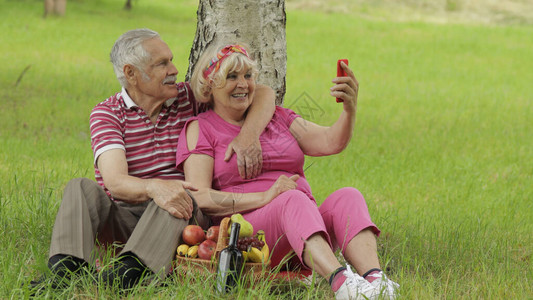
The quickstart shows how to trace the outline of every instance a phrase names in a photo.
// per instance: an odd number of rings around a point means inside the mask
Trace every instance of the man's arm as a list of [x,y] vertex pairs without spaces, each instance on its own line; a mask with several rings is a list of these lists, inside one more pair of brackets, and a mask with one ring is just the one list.
[[105,185],[115,199],[127,202],[144,202],[153,199],[156,204],[167,211],[176,218],[189,219],[192,217],[192,212],[193,208],[192,201],[185,189],[195,190],[195,187],[190,183],[178,180],[144,179],[128,175],[128,167],[125,152],[121,149],[112,149],[103,153],[98,157],[97,164]]
[[261,171],[263,162],[262,159],[262,149],[259,141],[259,137],[273,116],[275,109],[275,93],[270,87],[257,84],[254,99],[250,107],[243,126],[239,134],[228,146],[225,157],[225,161],[229,161],[234,151],[237,155],[239,173],[242,178],[249,179],[253,178],[259,175]]

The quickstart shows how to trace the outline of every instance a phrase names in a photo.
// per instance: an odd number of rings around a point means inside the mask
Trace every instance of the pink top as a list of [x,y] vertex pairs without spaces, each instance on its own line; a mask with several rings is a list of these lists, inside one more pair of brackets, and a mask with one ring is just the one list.
[[295,174],[300,175],[298,182],[298,189],[308,195],[310,199],[314,200],[310,187],[303,174],[304,155],[297,142],[290,132],[289,128],[293,121],[299,116],[290,109],[277,107],[274,116],[259,138],[261,144],[263,156],[263,165],[261,174],[257,177],[252,179],[243,179],[238,172],[237,159],[235,153],[228,163],[224,161],[225,152],[229,143],[237,136],[241,128],[225,121],[212,110],[200,114],[190,119],[185,126],[192,120],[198,120],[199,128],[199,136],[196,148],[192,151],[188,151],[187,142],[185,136],[187,130],[183,131],[177,147],[176,162],[178,170],[183,171],[183,163],[190,154],[205,154],[214,158],[214,163],[212,188],[216,190],[239,193],[262,192],[268,190],[281,174],[289,177]]
[[178,97],[167,101],[162,107],[155,126],[144,111],[136,105],[127,93],[125,89],[95,106],[90,116],[91,143],[94,155],[95,178],[111,198],[110,193],[106,188],[97,165],[97,159],[104,152],[113,149],[121,149],[125,151],[128,167],[128,174],[140,178],[184,179],[183,172],[175,169],[175,152],[181,131],[188,119],[197,114],[198,107],[188,83],[177,83]]

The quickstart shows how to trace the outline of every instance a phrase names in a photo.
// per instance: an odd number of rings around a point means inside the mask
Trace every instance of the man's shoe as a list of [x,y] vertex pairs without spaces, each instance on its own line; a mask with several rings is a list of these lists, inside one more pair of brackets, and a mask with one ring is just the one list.
[[139,283],[142,277],[149,275],[152,271],[145,267],[135,255],[131,254],[132,255],[125,255],[119,258],[111,268],[105,269],[100,273],[99,281],[109,286],[119,285],[117,286],[124,291],[132,288]]
[[68,287],[68,283],[69,279],[52,275],[53,276],[47,277],[44,276],[38,279],[30,281],[27,285],[23,283],[22,287],[26,286],[30,291],[30,297],[34,297],[42,293],[48,286],[52,289],[62,289]]
[[78,276],[88,273],[86,272],[93,273],[91,268],[84,260],[68,255],[57,254],[51,257],[48,262],[48,267],[50,270],[51,274],[47,275],[35,280],[30,281],[27,285],[31,292],[31,296],[35,296],[38,295],[49,286],[52,289],[62,289],[67,288],[70,284],[72,276]]
[[43,290],[45,288],[47,279],[44,277],[38,279],[30,281],[28,284],[22,284],[22,288],[24,288],[26,285],[29,290],[30,292],[30,297],[34,297],[40,294]]

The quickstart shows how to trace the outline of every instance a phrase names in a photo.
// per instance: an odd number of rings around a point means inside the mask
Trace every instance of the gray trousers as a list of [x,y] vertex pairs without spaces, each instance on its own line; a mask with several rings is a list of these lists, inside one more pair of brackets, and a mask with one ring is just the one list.
[[62,202],[58,211],[52,234],[49,257],[59,254],[75,256],[93,264],[97,255],[94,250],[96,241],[105,245],[117,242],[125,244],[121,253],[131,252],[137,256],[149,269],[163,278],[170,272],[172,261],[175,255],[177,246],[181,241],[181,233],[187,224],[197,224],[206,229],[209,224],[208,218],[194,205],[193,219],[187,220],[175,218],[151,200],[140,204],[130,204],[112,201],[101,187],[95,181],[85,178],[77,178],[70,181],[65,188]]

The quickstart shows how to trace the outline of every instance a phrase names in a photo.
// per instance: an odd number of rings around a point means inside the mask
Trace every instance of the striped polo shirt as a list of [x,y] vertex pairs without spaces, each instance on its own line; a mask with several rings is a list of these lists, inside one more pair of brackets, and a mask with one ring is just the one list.
[[159,114],[156,124],[153,124],[147,114],[131,100],[125,89],[95,106],[90,116],[91,143],[94,156],[95,178],[111,198],[109,190],[105,186],[97,164],[97,158],[104,152],[113,149],[121,149],[125,151],[129,175],[145,179],[152,178],[184,180],[184,175],[175,168],[177,143],[180,133],[188,119],[197,114],[198,108],[191,89],[188,83],[177,83],[178,97],[166,101]]

